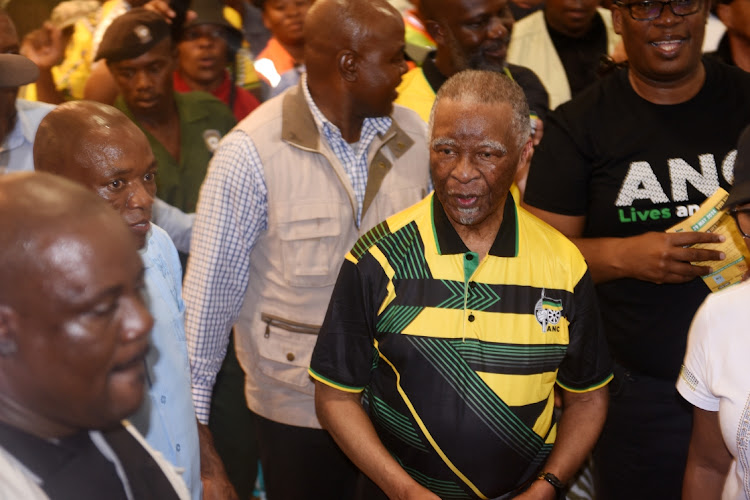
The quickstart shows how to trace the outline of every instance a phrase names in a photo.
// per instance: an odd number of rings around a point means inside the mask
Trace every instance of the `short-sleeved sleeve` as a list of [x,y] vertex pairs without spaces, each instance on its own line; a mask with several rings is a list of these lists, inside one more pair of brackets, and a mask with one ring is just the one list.
[[359,267],[349,260],[345,260],[340,271],[311,360],[310,374],[314,379],[338,389],[349,392],[361,392],[368,383],[373,362],[374,342],[374,315],[371,294]]
[[690,404],[707,411],[719,411],[719,399],[712,394],[708,382],[709,353],[710,337],[712,332],[708,302],[704,302],[695,315],[690,328],[685,358],[676,385],[678,391]]
[[585,392],[597,389],[607,384],[612,378],[612,361],[609,354],[593,283],[588,269],[579,281],[574,290],[574,307],[569,316],[570,323],[569,332],[570,339],[566,354],[559,368],[557,381],[560,386],[567,390],[574,392]]

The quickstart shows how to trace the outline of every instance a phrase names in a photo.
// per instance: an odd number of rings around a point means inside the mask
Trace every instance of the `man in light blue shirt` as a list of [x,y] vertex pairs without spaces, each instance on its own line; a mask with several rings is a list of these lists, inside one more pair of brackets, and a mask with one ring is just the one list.
[[[79,101],[64,104],[49,114],[40,124],[34,151],[35,166],[37,170],[59,174],[88,186],[120,212],[136,238],[145,269],[146,299],[155,322],[151,338],[152,347],[146,359],[148,394],[138,412],[130,420],[151,445],[177,467],[184,469],[183,475],[193,499],[233,498],[233,492],[212,446],[209,432],[202,432],[199,446],[199,431],[191,398],[190,377],[183,320],[185,307],[181,296],[181,268],[175,246],[165,231],[150,222],[156,190],[155,178],[157,165],[145,136],[125,115],[111,107],[93,102]],[[201,481],[202,475],[207,487],[204,496]]]
[[0,10],[0,174],[13,171],[26,171],[33,170],[32,148],[35,135],[39,123],[54,106],[48,104],[16,99],[19,87],[36,81],[39,71],[36,65],[28,58],[18,55],[19,47],[18,36],[15,27],[7,14]]
[[[33,159],[32,152],[34,139],[39,123],[55,107],[49,104],[16,99],[12,109],[15,113],[13,127],[3,139],[0,149],[0,173],[19,171],[33,171]],[[0,73],[6,70],[0,66]],[[0,118],[5,120],[7,115]]]

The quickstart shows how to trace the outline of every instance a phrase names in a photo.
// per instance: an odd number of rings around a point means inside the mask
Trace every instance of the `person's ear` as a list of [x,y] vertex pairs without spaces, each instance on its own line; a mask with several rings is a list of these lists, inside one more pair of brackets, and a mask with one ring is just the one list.
[[270,31],[271,31],[271,24],[267,16],[264,8],[263,10],[262,17],[263,24],[266,29]]
[[704,25],[708,23],[710,12],[711,14],[711,8],[712,2],[704,2],[702,7],[702,11],[704,19]]
[[357,79],[358,68],[357,67],[357,53],[351,50],[341,50],[337,56],[337,64],[339,73],[342,79],[347,82],[355,82]]
[[525,188],[532,157],[534,153],[534,148],[532,139],[530,138],[523,146],[516,168],[514,180],[519,191],[522,200]]
[[446,39],[445,34],[445,30],[438,21],[431,20],[427,20],[424,22],[425,28],[430,36],[435,40],[438,45],[445,45]]
[[623,18],[622,20],[623,11],[620,7],[613,5],[611,9],[612,15],[613,28],[616,34],[622,35],[622,26]]
[[716,14],[720,21],[728,28],[732,28],[732,16],[731,14],[732,10],[729,4],[719,3],[716,7]]
[[519,164],[522,167],[528,168],[529,167],[535,150],[533,140],[529,139],[524,145],[522,151]]
[[17,352],[18,322],[18,317],[15,311],[9,306],[4,304],[0,304],[0,358],[9,356]]

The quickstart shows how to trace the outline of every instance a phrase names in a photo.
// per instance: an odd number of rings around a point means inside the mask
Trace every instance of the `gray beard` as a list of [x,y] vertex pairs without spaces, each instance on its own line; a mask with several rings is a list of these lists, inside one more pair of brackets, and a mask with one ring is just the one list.
[[464,210],[459,209],[459,220],[458,222],[462,225],[466,226],[470,226],[476,223],[476,219],[478,211],[478,209],[474,209]]

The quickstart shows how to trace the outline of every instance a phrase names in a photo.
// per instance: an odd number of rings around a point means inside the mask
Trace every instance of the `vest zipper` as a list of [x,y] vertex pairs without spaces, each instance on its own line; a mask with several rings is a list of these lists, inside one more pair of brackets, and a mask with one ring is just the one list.
[[273,315],[265,313],[261,313],[261,320],[266,323],[266,327],[264,335],[265,338],[269,338],[270,334],[270,327],[274,326],[290,332],[297,333],[315,335],[319,335],[320,326],[296,322]]

